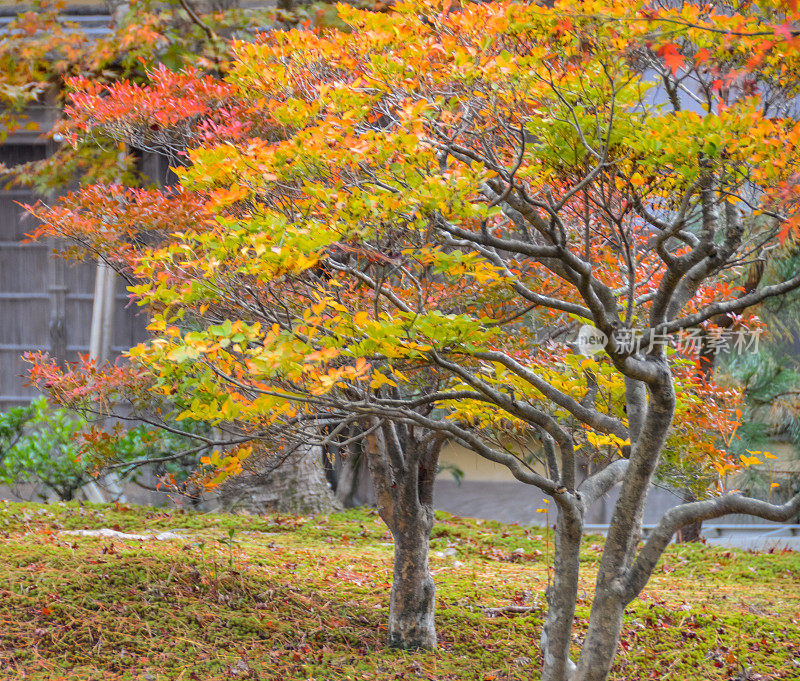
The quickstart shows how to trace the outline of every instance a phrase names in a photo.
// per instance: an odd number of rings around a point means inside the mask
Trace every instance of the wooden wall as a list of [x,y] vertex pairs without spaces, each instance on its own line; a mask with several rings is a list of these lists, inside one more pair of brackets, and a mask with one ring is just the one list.
[[[54,242],[21,243],[36,224],[17,203],[33,203],[38,199],[29,189],[9,189],[0,187],[0,411],[27,402],[38,393],[27,384],[27,365],[20,357],[25,351],[44,350],[61,360],[76,361],[79,354],[88,354],[90,334],[96,264],[92,262],[74,263],[53,256]],[[118,280],[117,285],[112,352],[113,357],[144,338],[145,317],[137,306],[129,306],[123,282]],[[0,145],[0,162],[10,166],[21,162],[44,158],[49,149],[48,144],[37,135],[11,137],[6,144]]]

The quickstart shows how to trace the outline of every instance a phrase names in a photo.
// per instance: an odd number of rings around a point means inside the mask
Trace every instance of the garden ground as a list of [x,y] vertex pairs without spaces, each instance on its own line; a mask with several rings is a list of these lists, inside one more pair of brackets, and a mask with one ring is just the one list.
[[[538,641],[543,620],[551,543],[543,530],[437,514],[432,543],[440,647],[436,652],[408,653],[384,649],[392,552],[391,538],[375,512],[361,510],[321,517],[218,515],[118,505],[0,503],[0,679],[120,679],[204,681],[214,679],[355,679],[505,680],[538,678]],[[629,607],[613,679],[628,681],[651,679],[682,681],[800,679],[800,553],[757,554],[697,545],[670,546],[643,595]],[[585,629],[602,538],[586,537],[582,561],[584,574],[575,633],[576,652]],[[149,538],[83,536],[69,531],[101,528]]]

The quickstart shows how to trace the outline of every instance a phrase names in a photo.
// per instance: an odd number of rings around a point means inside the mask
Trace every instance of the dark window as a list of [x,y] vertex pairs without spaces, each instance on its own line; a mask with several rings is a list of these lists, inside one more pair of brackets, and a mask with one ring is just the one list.
[[47,157],[47,146],[43,144],[28,144],[12,143],[0,145],[0,162],[10,167],[23,163],[42,160]]

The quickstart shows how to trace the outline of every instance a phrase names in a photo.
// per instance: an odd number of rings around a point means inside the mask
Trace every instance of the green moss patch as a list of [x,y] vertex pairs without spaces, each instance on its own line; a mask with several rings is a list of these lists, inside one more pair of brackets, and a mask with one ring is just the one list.
[[[433,535],[431,563],[438,589],[437,612],[440,646],[436,652],[404,653],[384,648],[392,554],[391,537],[374,511],[353,511],[322,517],[219,515],[111,505],[0,503],[0,677],[18,679],[150,679],[469,679],[537,679],[540,660],[537,645],[546,608],[544,596],[553,541],[544,530],[438,515]],[[800,557],[797,553],[757,554],[698,546],[670,547],[642,597],[628,608],[614,679],[647,680],[800,679]],[[584,548],[584,578],[575,629],[576,651],[585,630],[601,538],[587,536]],[[101,528],[146,535],[172,530],[179,537],[162,541],[76,536],[64,531]],[[527,615],[510,617],[497,610],[512,605],[528,606]]]

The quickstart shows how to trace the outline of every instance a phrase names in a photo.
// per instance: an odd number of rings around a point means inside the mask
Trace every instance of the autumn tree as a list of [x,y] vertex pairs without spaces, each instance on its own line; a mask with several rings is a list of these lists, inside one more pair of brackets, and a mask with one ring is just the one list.
[[[175,198],[186,192],[208,215],[183,222],[157,248],[132,247],[111,230],[112,250],[127,249],[136,280],[130,292],[151,307],[153,340],[130,352],[141,395],[165,394],[180,400],[182,417],[214,420],[235,429],[238,437],[362,440],[369,446],[380,511],[395,536],[395,578],[390,607],[390,642],[400,646],[433,645],[433,585],[427,566],[431,474],[440,443],[449,439],[509,468],[517,478],[549,494],[557,510],[555,564],[542,640],[544,680],[605,680],[613,664],[625,606],[640,594],[673,534],[688,523],[739,512],[782,521],[800,509],[800,495],[777,506],[724,489],[725,474],[752,463],[718,446],[718,435],[730,441],[737,427],[736,395],[698,372],[686,337],[715,318],[736,313],[729,326],[743,342],[760,326],[753,306],[800,287],[797,272],[742,293],[736,282],[755,259],[787,247],[797,234],[800,127],[791,114],[798,95],[796,9],[767,0],[742,5],[737,11],[709,6],[590,0],[564,9],[515,4],[403,4],[386,16],[339,8],[350,30],[267,33],[255,43],[237,43],[222,98],[193,73],[163,74],[161,90],[77,82],[71,108],[76,138],[97,132],[188,151]],[[576,663],[570,657],[584,516],[588,508],[616,483],[622,485],[600,561],[589,625]],[[702,499],[670,509],[640,547],[641,521],[650,484],[667,469],[690,471]],[[37,211],[47,231],[98,243],[94,204],[78,196],[76,205]],[[44,362],[34,372],[61,399],[92,398],[79,372],[65,375]],[[150,210],[164,195],[122,200],[130,214]],[[578,479],[579,456],[593,458],[590,476]],[[139,395],[119,385],[101,397]],[[596,336],[588,357],[584,325]]]
[[[216,438],[196,437],[198,449],[210,450],[196,478],[209,490],[239,474],[257,456],[261,470],[280,475],[295,452],[334,445],[352,457],[358,449],[367,460],[382,516],[395,537],[395,577],[392,590],[389,635],[390,644],[405,648],[432,647],[437,643],[434,622],[434,587],[428,566],[428,546],[433,523],[433,486],[439,452],[448,435],[425,428],[414,428],[357,407],[365,392],[378,397],[397,386],[391,374],[372,371],[364,357],[347,366],[330,364],[340,352],[312,341],[300,346],[289,335],[280,373],[275,374],[257,358],[250,367],[262,366],[265,376],[252,387],[249,378],[219,375],[230,367],[208,363],[202,370],[193,346],[203,338],[219,338],[218,349],[239,346],[263,327],[270,335],[279,324],[290,325],[303,337],[319,323],[322,311],[332,305],[341,320],[367,321],[363,310],[375,293],[360,280],[337,276],[316,257],[286,252],[281,255],[292,277],[276,276],[285,266],[266,257],[257,259],[245,248],[238,263],[226,261],[222,278],[198,276],[203,263],[195,260],[184,274],[210,285],[200,298],[173,308],[151,298],[153,345],[134,348],[128,364],[107,369],[90,363],[64,371],[50,358],[37,358],[32,377],[55,399],[88,414],[121,413],[161,428],[176,429],[186,418],[216,424]],[[32,209],[44,222],[42,232],[60,234],[76,243],[73,253],[100,252],[122,272],[133,263],[152,261],[164,283],[170,275],[154,262],[160,254],[183,250],[189,236],[215,239],[229,231],[227,226],[220,231],[215,208],[233,198],[238,212],[245,203],[228,192],[192,192],[179,187],[168,190],[140,190],[104,185],[69,194],[53,209]],[[115,458],[117,433],[92,432],[93,451],[108,454],[96,463],[105,467],[120,465]],[[154,373],[138,356],[160,346],[170,357],[171,371]],[[423,395],[435,392],[442,379],[423,367],[416,369],[414,379]],[[353,388],[334,401],[324,395],[342,375],[355,381]],[[411,408],[422,417],[432,416],[435,398],[424,398]],[[161,336],[180,337],[189,332],[190,346],[162,347]],[[141,272],[131,280],[141,300],[152,282]],[[224,398],[217,392],[224,384],[231,393]],[[168,234],[178,224],[184,231]],[[237,394],[249,403],[238,405]]]

